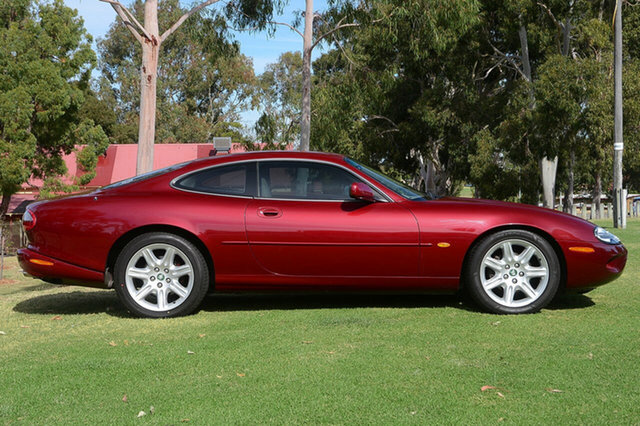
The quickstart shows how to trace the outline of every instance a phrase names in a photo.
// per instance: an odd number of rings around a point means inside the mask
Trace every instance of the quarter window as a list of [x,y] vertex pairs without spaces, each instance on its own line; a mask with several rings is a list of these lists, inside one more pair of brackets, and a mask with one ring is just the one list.
[[175,187],[186,190],[216,194],[246,196],[253,196],[255,193],[255,163],[245,163],[236,165],[214,167],[195,172],[188,175],[175,182]]

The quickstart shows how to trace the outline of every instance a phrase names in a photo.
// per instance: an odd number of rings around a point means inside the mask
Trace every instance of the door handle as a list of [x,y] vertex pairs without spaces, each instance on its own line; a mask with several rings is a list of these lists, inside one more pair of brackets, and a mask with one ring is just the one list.
[[274,207],[259,207],[257,212],[259,216],[267,218],[276,218],[281,216],[283,212],[279,209]]

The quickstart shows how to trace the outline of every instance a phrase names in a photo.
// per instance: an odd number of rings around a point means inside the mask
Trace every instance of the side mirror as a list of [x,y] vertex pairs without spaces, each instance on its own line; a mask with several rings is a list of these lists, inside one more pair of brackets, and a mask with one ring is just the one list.
[[359,200],[370,202],[375,202],[374,194],[371,188],[367,184],[360,182],[351,184],[349,195],[353,198]]

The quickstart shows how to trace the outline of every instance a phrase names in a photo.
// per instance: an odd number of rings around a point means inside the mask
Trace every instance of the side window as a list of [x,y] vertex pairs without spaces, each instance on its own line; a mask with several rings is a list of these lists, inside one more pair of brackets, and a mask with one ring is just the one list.
[[175,182],[174,187],[181,189],[216,194],[246,196],[255,196],[255,163],[242,163],[244,164],[214,167],[195,172],[188,175]]
[[334,166],[317,163],[296,161],[264,161],[259,163],[259,182],[260,196],[264,198],[331,200],[350,200],[349,190],[352,183],[362,181],[345,170]]

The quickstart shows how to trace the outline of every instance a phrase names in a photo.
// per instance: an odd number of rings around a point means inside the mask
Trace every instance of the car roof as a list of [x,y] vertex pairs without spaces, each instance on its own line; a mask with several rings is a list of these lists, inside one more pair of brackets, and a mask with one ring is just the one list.
[[345,158],[344,155],[331,153],[308,151],[249,151],[251,152],[236,153],[224,155],[219,155],[195,160],[186,164],[199,167],[230,162],[252,160],[275,159],[296,159],[319,160],[334,162],[340,162]]

